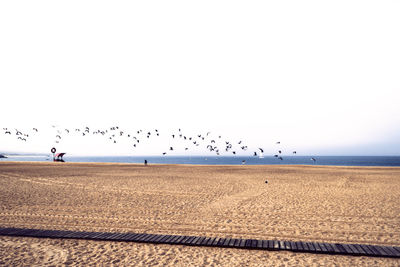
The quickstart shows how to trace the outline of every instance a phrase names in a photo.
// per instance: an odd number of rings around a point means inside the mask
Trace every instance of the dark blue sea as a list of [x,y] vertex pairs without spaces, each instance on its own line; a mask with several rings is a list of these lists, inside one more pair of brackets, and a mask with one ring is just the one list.
[[[184,164],[207,165],[240,165],[244,164],[249,165],[320,165],[343,166],[400,166],[400,156],[312,156],[286,156],[281,160],[271,156],[265,156],[264,158],[239,156],[163,156],[89,156],[72,156],[64,155],[65,162],[104,162],[127,163],[144,163],[144,159],[150,164]],[[0,158],[0,161],[51,161],[53,158],[46,156],[8,156],[8,158]],[[315,161],[310,159],[313,157]]]

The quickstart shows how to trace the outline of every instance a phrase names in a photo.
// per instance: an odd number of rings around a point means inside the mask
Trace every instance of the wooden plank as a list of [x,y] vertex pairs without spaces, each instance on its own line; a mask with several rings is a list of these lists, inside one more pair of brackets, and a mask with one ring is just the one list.
[[[101,235],[102,234],[104,233],[100,232],[95,232],[97,233],[93,233],[93,234],[90,238],[90,239],[95,240],[99,239],[97,237]],[[57,237],[58,236],[59,238],[60,234],[61,233],[54,235]]]
[[360,245],[364,251],[365,251],[367,255],[373,256],[374,254],[368,247],[368,246],[361,244]]
[[119,241],[126,241],[129,239],[127,239],[129,235],[129,233],[121,233],[121,234],[118,238]]
[[190,241],[192,237],[193,236],[186,236],[181,242],[181,244],[187,245]]
[[257,240],[253,239],[251,239],[251,248],[254,248],[252,249],[257,248],[257,242],[258,244]]
[[295,242],[291,241],[290,242],[290,246],[292,251],[297,251],[297,246]]
[[227,247],[232,238],[226,238],[223,244],[224,247]]
[[153,234],[146,234],[146,238],[145,236],[142,240],[142,242],[148,243],[150,239],[151,240],[154,236]]
[[13,233],[14,236],[24,236],[32,230],[30,229],[22,229],[22,228],[14,232]]
[[347,245],[353,252],[352,256],[353,255],[359,255],[359,253],[357,249],[352,245],[354,244],[347,244]]
[[222,246],[226,239],[224,238],[220,238],[217,244],[217,246]]
[[294,242],[296,243],[297,251],[304,251],[305,250],[303,246],[303,242],[297,241],[298,242]]
[[212,239],[210,237],[206,237],[201,241],[200,245],[203,246],[207,246],[208,242]]
[[[103,234],[99,237],[103,240],[107,240],[110,238],[108,237],[112,235],[112,233],[105,233]],[[70,237],[72,235],[70,234],[66,235]]]
[[38,232],[42,232],[40,230],[34,229],[30,229],[30,230],[29,232],[25,232],[25,235],[30,237],[34,237],[38,235]]
[[173,240],[178,237],[174,235],[170,235],[164,242],[164,243],[169,244],[173,244]]
[[[69,231],[62,237],[67,238],[74,238],[75,236],[75,232],[73,231]],[[39,232],[36,232],[35,236],[40,236],[41,232],[42,231],[37,231]]]
[[308,246],[307,242],[300,242],[303,248],[303,251],[309,252],[310,250]]
[[138,242],[139,237],[143,234],[137,233],[127,233],[126,238],[125,236],[124,241],[134,242]]
[[[85,239],[91,239],[92,236],[94,236],[95,232],[84,232],[83,237]],[[54,232],[53,232],[54,233],[49,233],[53,238],[55,234]]]
[[182,240],[187,236],[179,236],[179,238],[175,240],[175,244],[181,244]]
[[[75,238],[78,239],[84,239],[84,237],[88,234],[85,232],[75,231],[74,234],[75,234]],[[43,234],[46,235],[47,238],[48,233]],[[114,235],[115,235],[115,233],[111,233]]]
[[[334,250],[334,253],[339,254],[345,252],[345,250],[341,247],[339,248],[336,243],[334,244],[330,244]],[[343,252],[340,250],[343,249]]]
[[309,250],[309,251],[313,252],[317,251],[316,250],[312,242],[307,242],[307,243]]
[[287,250],[291,250],[290,242],[288,241],[284,241],[285,249]]
[[190,236],[190,237],[187,241],[186,239],[186,244],[190,246],[191,246],[193,242],[196,238],[198,236]]
[[140,235],[137,233],[130,233],[126,238],[127,241],[134,241],[136,236]]
[[156,243],[156,240],[160,238],[160,235],[156,234],[151,234],[154,236],[147,241],[150,243]]
[[274,241],[272,240],[268,240],[268,248],[271,250],[275,249],[274,248]]
[[257,240],[257,248],[260,249],[261,249],[263,245],[263,241],[261,240]]
[[216,245],[218,242],[219,238],[217,237],[213,237],[209,242],[209,246],[216,246]]
[[160,240],[164,238],[166,236],[159,234],[155,234],[155,238],[152,239],[151,242],[157,244],[158,244]]
[[182,236],[175,235],[170,239],[169,243],[172,244],[177,244],[177,240],[182,238],[180,237]]
[[[103,237],[104,239],[113,241],[115,236],[119,233],[106,233],[108,234]],[[79,239],[82,239],[86,234],[87,233],[79,233]]]
[[327,253],[331,254],[335,253],[333,248],[330,243],[324,243],[325,248],[326,246],[327,252]]
[[105,235],[103,235],[102,239],[105,240],[109,240],[112,238],[110,237],[114,235],[114,233],[105,233]]
[[400,247],[393,246],[392,248],[399,252],[400,252]]
[[179,241],[180,246],[181,245],[185,244],[185,242],[189,237],[189,236],[184,235],[182,239],[180,240]]
[[234,247],[239,248],[240,246],[241,239],[235,239]]
[[[115,241],[117,236],[120,234],[118,233],[114,233],[107,238],[110,240],[111,240]],[[81,237],[82,239],[84,236],[84,234],[82,234]]]
[[278,250],[279,250],[279,241],[277,240],[273,240],[273,249]]
[[154,239],[155,241],[159,236],[155,234],[150,234],[150,238],[149,238],[145,241],[148,243],[154,243]]
[[284,241],[279,241],[279,247],[281,250],[285,250],[285,248]]
[[358,255],[367,255],[367,254],[362,248],[359,244],[352,244],[353,246],[357,251]]
[[181,244],[181,241],[186,237],[184,236],[176,236],[179,237],[174,240],[174,244]]
[[190,245],[196,245],[196,244],[201,237],[199,236],[197,237],[196,237],[191,241]]
[[328,252],[326,246],[325,248],[325,244],[323,243],[318,243],[318,245],[319,245],[321,249],[321,253],[327,253]]
[[389,256],[385,250],[384,250],[379,246],[371,246],[377,250],[380,256]]
[[[73,237],[77,239],[81,239],[81,238],[83,234],[84,233],[80,232],[74,231]],[[47,232],[49,231],[45,231],[42,233],[42,237],[47,237]]]
[[167,240],[172,236],[170,235],[164,235],[164,236],[159,242],[163,244],[164,244],[168,243],[165,241]]
[[19,231],[18,234],[20,236],[27,236],[25,235],[33,230],[30,229],[21,229],[20,233]]
[[99,232],[95,233],[91,238],[91,239],[96,240],[99,238],[97,237],[101,235],[105,233]]
[[197,240],[201,239],[200,238],[200,236],[192,236],[192,237],[189,243],[187,244],[191,246],[192,246],[196,244]]
[[341,246],[345,249],[345,253],[350,255],[354,255],[355,254],[350,247],[349,244],[341,244]]
[[186,242],[187,245],[192,245],[192,243],[196,238],[196,236],[190,236],[190,237]]
[[143,233],[139,236],[138,236],[136,241],[139,242],[143,242],[144,239],[148,238],[148,234],[144,233]]
[[161,240],[165,238],[165,235],[158,234],[156,239],[153,240],[154,243],[160,243],[160,239]]
[[[31,237],[35,237],[35,234],[36,236],[38,230],[36,229],[28,229],[30,230],[26,232],[25,231],[24,236]],[[65,234],[63,232],[65,231],[57,231],[59,232],[63,235],[62,236]]]
[[197,244],[202,237],[200,236],[196,237],[191,243],[191,245],[195,246],[199,245]]
[[251,239],[245,239],[245,248],[251,248],[251,241],[252,243]]
[[262,248],[264,249],[268,249],[268,240],[263,240],[262,243]]
[[8,228],[8,231],[3,235],[14,236],[19,232],[23,230],[24,229],[18,228]]
[[396,256],[396,257],[400,257],[400,248],[398,247],[391,247],[394,252],[395,252]]
[[200,237],[195,236],[191,236],[189,240],[187,241],[187,245],[192,245],[195,239]]
[[[332,244],[336,247],[337,251],[337,253],[343,254],[347,254],[346,250],[345,249],[341,244],[335,243],[336,244]],[[335,251],[336,253],[336,250]]]
[[[51,238],[51,232],[53,231],[49,230],[43,230],[45,231],[41,232],[41,237],[46,238]],[[79,232],[77,232],[75,233],[80,235],[79,236],[83,235]]]
[[197,239],[201,238],[196,236],[191,236],[191,238],[187,241],[187,245],[194,245],[192,244],[196,241],[195,240],[197,241]]
[[318,242],[312,242],[313,246],[314,246],[317,253],[321,253],[322,251],[321,247],[320,247]]
[[236,243],[236,239],[232,238],[231,238],[230,242],[228,244],[229,247],[234,247],[235,243]]
[[[43,235],[45,234],[46,230],[36,230],[38,231],[34,231],[36,232],[31,234],[35,237],[40,237],[38,238],[44,237]],[[71,231],[67,234],[71,235],[72,234],[76,235],[77,234],[73,231]]]
[[[60,237],[65,238],[65,237],[69,232],[70,234],[70,231],[62,230],[64,231],[59,231],[60,233],[59,232]],[[98,233],[101,234],[105,234],[102,232]]]
[[377,250],[376,250],[374,246],[370,245],[366,245],[370,251],[372,251],[373,254],[371,255],[376,256],[380,256],[380,252]]
[[15,228],[0,228],[0,235],[8,235],[6,234]]
[[193,244],[197,246],[203,245],[202,244],[202,243],[206,237],[200,236],[202,237],[198,237],[200,238]]
[[211,246],[217,246],[220,239],[221,238],[217,237],[212,241]]
[[400,252],[399,252],[392,247],[388,246],[384,247],[388,250],[390,250],[392,254],[392,257],[400,257]]
[[[84,237],[82,238],[87,239],[92,239],[92,237],[97,233],[95,232],[85,232]],[[51,235],[52,235],[53,238],[55,235],[54,231]]]
[[241,248],[245,248],[246,243],[246,239],[240,239],[239,247]]
[[217,238],[214,237],[210,238],[207,242],[207,246],[211,246],[215,240]]
[[24,232],[25,233],[30,229],[26,229],[21,228],[17,229],[14,231],[12,233],[13,236],[24,236]]
[[184,237],[180,240],[180,244],[182,245],[186,243],[186,240],[190,239],[189,238],[189,236],[182,236]]
[[394,257],[395,255],[396,254],[392,254],[394,253],[386,246],[379,246],[389,255],[387,256]]
[[[96,233],[95,235],[93,235],[92,239],[95,240],[102,240],[102,238],[101,237],[107,233],[101,232]],[[63,238],[65,235],[64,233]]]

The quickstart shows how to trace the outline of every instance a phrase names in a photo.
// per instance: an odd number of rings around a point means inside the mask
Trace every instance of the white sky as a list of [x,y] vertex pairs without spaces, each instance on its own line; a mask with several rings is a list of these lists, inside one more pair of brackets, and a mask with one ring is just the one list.
[[[349,1],[340,1],[0,1],[0,127],[27,128],[38,125],[45,127],[52,125],[79,127],[95,125],[103,128],[118,124],[133,129],[175,129],[179,127],[194,132],[198,131],[220,133],[233,139],[242,139],[256,147],[272,147],[278,140],[302,154],[400,155],[400,1]],[[14,144],[0,134],[0,150],[13,149]],[[88,144],[80,138],[70,142],[81,148]],[[102,151],[119,153],[105,144]],[[26,150],[38,150],[45,141]],[[149,153],[160,148],[148,147]]]

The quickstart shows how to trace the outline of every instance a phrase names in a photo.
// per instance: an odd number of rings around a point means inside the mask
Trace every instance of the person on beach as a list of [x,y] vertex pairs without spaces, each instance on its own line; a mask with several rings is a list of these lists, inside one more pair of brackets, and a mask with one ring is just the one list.
[[144,165],[147,166],[147,160],[144,160]]

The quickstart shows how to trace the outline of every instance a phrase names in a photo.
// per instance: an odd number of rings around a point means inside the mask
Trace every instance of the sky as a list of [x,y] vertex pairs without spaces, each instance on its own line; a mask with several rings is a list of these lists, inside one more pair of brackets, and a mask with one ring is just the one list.
[[[0,130],[5,127],[16,129],[42,127],[41,137],[23,146],[0,133],[0,151],[9,150],[44,152],[53,146],[52,125],[62,128],[107,127],[118,125],[127,129],[159,129],[168,134],[180,128],[192,133],[211,131],[232,140],[245,140],[251,147],[264,147],[273,154],[277,140],[289,151],[296,149],[301,155],[400,155],[400,18],[400,1],[220,1],[0,1],[0,108]],[[122,144],[115,146],[87,139],[72,138],[62,150],[76,154],[85,153],[127,154],[127,149]],[[170,143],[149,144],[141,153],[157,153]]]

